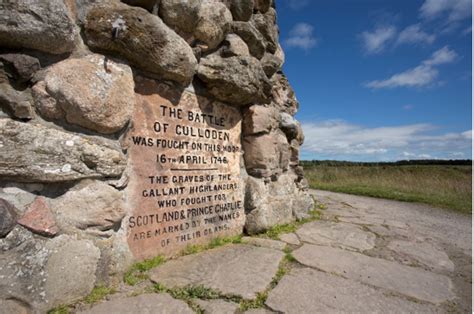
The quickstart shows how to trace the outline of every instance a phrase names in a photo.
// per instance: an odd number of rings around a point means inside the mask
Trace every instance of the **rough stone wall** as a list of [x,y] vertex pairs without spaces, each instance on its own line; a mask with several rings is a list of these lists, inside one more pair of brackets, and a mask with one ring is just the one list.
[[136,259],[129,249],[126,238],[128,208],[126,204],[128,157],[126,138],[136,101],[135,86],[139,77],[155,80],[175,91],[182,91],[186,88],[239,110],[242,116],[242,135],[241,182],[246,216],[244,229],[248,233],[258,233],[275,224],[286,223],[303,216],[312,206],[312,200],[306,192],[307,185],[298,162],[299,148],[303,141],[302,126],[293,118],[299,106],[293,91],[281,70],[284,54],[279,43],[275,9],[272,0],[125,0],[121,1],[67,0],[44,1],[16,0],[0,1],[0,307],[41,311],[84,297],[98,283],[110,283]]

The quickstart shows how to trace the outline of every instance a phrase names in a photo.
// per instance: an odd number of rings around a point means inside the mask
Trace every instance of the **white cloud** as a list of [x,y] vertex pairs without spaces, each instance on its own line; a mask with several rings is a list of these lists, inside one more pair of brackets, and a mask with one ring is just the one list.
[[450,63],[456,60],[457,56],[458,56],[456,52],[452,50],[447,46],[444,46],[444,47],[434,52],[431,57],[423,62],[424,66],[425,65],[431,66],[444,64],[446,63]]
[[339,120],[331,120],[314,123],[302,123],[305,136],[305,142],[302,148],[305,155],[313,158],[344,159],[385,159],[390,160],[408,158],[447,158],[454,152],[470,151],[471,141],[468,134],[473,134],[471,130],[461,133],[449,133],[438,135],[429,134],[436,128],[429,124],[418,124],[371,128],[355,125]]
[[310,1],[308,0],[286,0],[287,3],[290,8],[294,10],[298,10],[308,5],[309,5]]
[[403,109],[408,111],[413,109],[414,107],[414,106],[410,104],[407,104],[402,107]]
[[317,44],[317,40],[313,34],[314,28],[312,25],[305,23],[297,23],[292,29],[289,34],[289,37],[285,40],[285,44],[290,47],[300,48],[307,51],[312,48]]
[[369,54],[376,54],[382,52],[385,48],[388,43],[396,36],[397,31],[394,26],[382,26],[377,28],[372,32],[365,31],[360,34],[360,38],[362,39],[365,51]]
[[462,20],[471,17],[471,0],[425,0],[425,1],[420,8],[420,16],[425,19],[434,19],[446,15],[449,22],[454,22]]
[[391,76],[390,78],[383,80],[375,80],[368,83],[364,86],[374,89],[404,87],[422,87],[433,83],[438,76],[438,71],[435,66],[452,62],[456,60],[457,56],[456,52],[452,50],[447,46],[446,46],[433,53],[431,57],[414,68],[405,71]]
[[421,28],[421,24],[415,24],[407,27],[399,33],[396,44],[419,44],[417,43],[426,44],[431,44],[435,41],[436,37],[435,35],[424,32]]

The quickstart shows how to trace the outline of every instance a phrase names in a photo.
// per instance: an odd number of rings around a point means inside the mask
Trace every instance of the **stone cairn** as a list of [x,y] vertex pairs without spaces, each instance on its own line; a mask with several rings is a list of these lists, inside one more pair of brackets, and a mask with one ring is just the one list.
[[[312,204],[299,162],[299,148],[303,141],[301,125],[294,117],[299,105],[293,91],[281,69],[285,57],[279,42],[274,3],[270,0],[128,0],[119,1],[69,0],[2,0],[0,7],[0,302],[40,312],[85,296],[98,284],[113,284],[132,263],[152,254],[139,254],[145,247],[132,241],[132,226],[151,223],[142,216],[131,219],[138,202],[134,196],[136,169],[140,163],[140,151],[135,148],[135,157],[131,158],[130,132],[149,116],[147,97],[179,106],[186,97],[194,99],[190,106],[203,112],[228,111],[238,118],[222,117],[220,121],[232,121],[237,128],[234,145],[240,149],[232,167],[237,167],[238,174],[228,186],[234,189],[231,218],[238,222],[221,235],[262,232],[274,225],[288,223],[306,215]],[[220,233],[204,236],[198,232],[200,239],[189,243],[203,243]],[[156,255],[160,253],[160,237],[148,241],[147,248],[156,242]],[[205,221],[211,232],[219,217]],[[176,176],[167,168],[169,178],[189,178],[184,175]],[[162,250],[168,256],[175,254],[177,249]],[[171,213],[184,217],[185,211],[178,209]],[[202,215],[210,213],[218,207],[207,207]],[[232,165],[221,164],[217,169],[223,171]],[[152,164],[158,174],[164,169]],[[151,234],[141,231],[140,239]],[[136,115],[137,110],[144,114],[143,119]],[[178,191],[186,193],[187,186]]]

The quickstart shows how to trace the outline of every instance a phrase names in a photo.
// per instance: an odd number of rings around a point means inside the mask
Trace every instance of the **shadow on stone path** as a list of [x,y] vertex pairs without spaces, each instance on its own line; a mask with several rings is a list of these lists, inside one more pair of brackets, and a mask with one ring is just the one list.
[[[152,282],[162,284],[169,288],[197,286],[203,286],[217,292],[219,296],[212,300],[193,300],[203,313],[240,313],[239,305],[234,301],[263,297],[261,308],[249,310],[248,313],[260,313],[281,312],[285,313],[382,312],[412,313],[429,312],[471,312],[471,217],[423,205],[369,198],[322,191],[311,191],[318,203],[326,205],[321,220],[308,223],[302,226],[294,233],[280,235],[280,241],[255,238],[244,238],[246,244],[230,245],[172,260],[152,270],[150,276]],[[85,311],[89,313],[109,313],[112,307],[115,313],[126,313],[137,310],[143,313],[185,313],[192,312],[186,303],[172,298],[166,293],[125,297],[115,297]],[[285,261],[290,261],[283,277],[277,275]]]

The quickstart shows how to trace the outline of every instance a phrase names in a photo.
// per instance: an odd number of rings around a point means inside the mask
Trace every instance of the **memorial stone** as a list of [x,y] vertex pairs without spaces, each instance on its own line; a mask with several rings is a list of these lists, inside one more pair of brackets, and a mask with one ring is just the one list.
[[0,1],[0,199],[4,201],[0,227],[0,304],[16,299],[31,312],[45,312],[58,305],[74,302],[90,293],[94,286],[120,281],[132,264],[158,255],[175,256],[189,245],[208,244],[213,238],[262,232],[277,224],[288,223],[305,216],[313,204],[298,159],[303,137],[301,125],[293,118],[299,106],[294,92],[281,69],[285,57],[279,44],[274,0],[232,1],[227,0],[185,1],[31,1]]
[[197,95],[190,91],[183,91],[176,103],[171,102],[173,92],[168,86],[151,80],[140,79],[137,88],[136,105],[132,120],[132,126],[127,135],[130,163],[130,181],[127,188],[127,198],[130,209],[130,214],[127,221],[129,246],[136,257],[149,257],[159,254],[170,254],[178,252],[188,245],[202,243],[212,238],[241,234],[244,224],[243,183],[240,177],[240,161],[242,152],[240,143],[241,131],[241,113],[235,108]]

